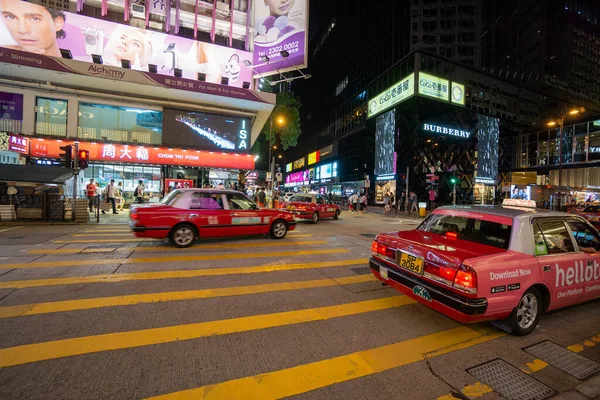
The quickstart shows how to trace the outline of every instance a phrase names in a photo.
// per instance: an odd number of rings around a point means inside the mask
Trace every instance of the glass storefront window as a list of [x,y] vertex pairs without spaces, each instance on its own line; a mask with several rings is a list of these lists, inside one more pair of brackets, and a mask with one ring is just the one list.
[[64,137],[67,133],[67,117],[68,101],[59,99],[36,97],[35,120],[35,134]]
[[600,160],[600,131],[596,131],[598,132],[594,132],[590,133],[589,138],[588,157],[588,161],[595,161]]

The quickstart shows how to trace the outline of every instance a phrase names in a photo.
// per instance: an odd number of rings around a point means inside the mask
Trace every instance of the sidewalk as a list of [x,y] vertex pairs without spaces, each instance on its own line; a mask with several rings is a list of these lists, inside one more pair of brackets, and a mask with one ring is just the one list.
[[100,213],[100,217],[99,222],[97,222],[95,213],[89,213],[89,220],[85,222],[63,221],[51,221],[29,220],[5,221],[0,221],[0,226],[26,226],[45,225],[43,226],[52,225],[95,225],[112,224],[110,225],[128,224],[129,220],[129,209],[119,211],[119,214],[112,214],[112,211],[105,214]]
[[[418,212],[414,212],[410,213],[410,215],[406,212],[398,212],[396,215],[394,209],[391,209],[388,215],[384,214],[384,207],[381,205],[369,205],[367,208],[367,214],[374,214],[381,215],[385,217],[405,219],[423,220],[426,217],[420,217]],[[346,209],[342,208],[342,212],[350,212]],[[426,216],[432,212],[427,209]]]

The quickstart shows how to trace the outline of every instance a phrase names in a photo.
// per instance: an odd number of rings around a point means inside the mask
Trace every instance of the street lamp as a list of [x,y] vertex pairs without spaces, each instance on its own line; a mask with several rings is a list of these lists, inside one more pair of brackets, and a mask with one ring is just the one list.
[[[270,119],[269,142],[269,170],[271,177],[271,191],[274,187],[273,183],[274,177],[274,173],[275,157],[273,153],[272,155],[273,149],[277,147],[272,145],[272,140],[273,132],[272,134],[273,124],[273,114],[271,114]],[[280,125],[283,125],[285,121],[283,117],[279,116],[277,119],[277,123]]]
[[549,121],[546,126],[553,127],[558,124],[560,128],[559,137],[559,169],[558,186],[559,190],[558,203],[558,209],[560,210],[561,206],[561,202],[560,191],[562,187],[562,166],[563,160],[562,156],[563,142],[564,126],[565,118],[569,115],[573,116],[585,111],[583,107],[578,108],[574,108],[566,112],[561,112],[561,116],[559,121]]

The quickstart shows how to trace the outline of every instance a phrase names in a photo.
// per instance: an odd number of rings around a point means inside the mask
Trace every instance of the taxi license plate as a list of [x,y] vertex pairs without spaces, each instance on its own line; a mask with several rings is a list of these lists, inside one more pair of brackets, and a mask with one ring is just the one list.
[[398,262],[398,265],[403,268],[407,269],[415,273],[419,274],[423,274],[423,259],[403,252],[398,252],[400,255]]

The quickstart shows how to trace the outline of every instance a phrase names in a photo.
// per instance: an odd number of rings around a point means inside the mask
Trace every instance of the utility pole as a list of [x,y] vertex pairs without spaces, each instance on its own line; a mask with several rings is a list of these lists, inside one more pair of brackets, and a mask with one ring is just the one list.
[[73,195],[72,216],[72,220],[76,222],[76,210],[77,188],[77,184],[79,172],[79,166],[78,168],[79,158],[79,153],[78,142],[74,142],[74,155],[73,160],[74,158],[73,169]]
[[409,173],[410,169],[411,168],[407,167],[406,172],[406,193],[405,206],[408,212],[409,217],[411,212],[411,211],[409,208]]

